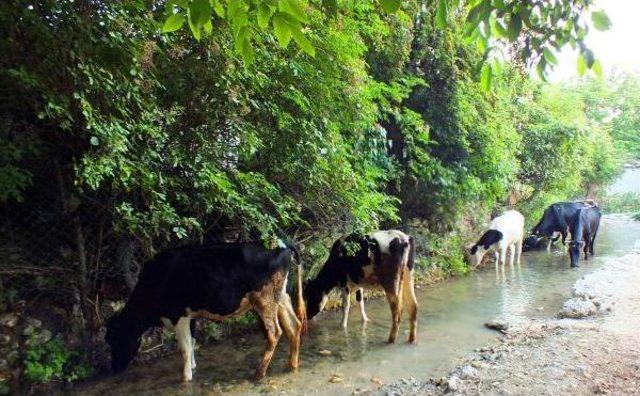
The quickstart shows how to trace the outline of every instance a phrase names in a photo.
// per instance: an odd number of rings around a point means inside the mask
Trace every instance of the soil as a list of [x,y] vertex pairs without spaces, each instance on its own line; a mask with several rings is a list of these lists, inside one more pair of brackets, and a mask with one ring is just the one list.
[[607,394],[640,394],[640,252],[609,261],[600,269],[578,280],[572,289],[572,297],[555,317],[540,321],[530,321],[509,326],[496,344],[477,349],[472,355],[466,357],[447,377],[426,379],[404,378],[380,388],[375,394],[399,395],[422,394],[434,395],[447,394],[480,394],[513,395],[567,394],[576,395]]

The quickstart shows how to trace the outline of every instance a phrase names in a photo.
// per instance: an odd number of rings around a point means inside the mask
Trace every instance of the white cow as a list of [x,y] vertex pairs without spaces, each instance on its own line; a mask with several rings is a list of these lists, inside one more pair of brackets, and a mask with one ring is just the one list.
[[508,210],[501,215],[493,219],[488,229],[470,250],[472,265],[476,266],[480,264],[484,256],[489,251],[495,252],[496,265],[506,263],[506,258],[507,248],[510,252],[510,265],[514,265],[514,259],[519,265],[521,257],[524,234],[524,218],[522,214],[515,210]]

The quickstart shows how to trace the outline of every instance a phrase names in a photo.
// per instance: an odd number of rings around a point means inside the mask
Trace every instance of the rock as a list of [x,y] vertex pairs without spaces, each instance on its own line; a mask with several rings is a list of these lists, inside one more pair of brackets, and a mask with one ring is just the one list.
[[332,352],[329,350],[324,349],[317,352],[319,353],[319,354],[323,356],[328,356],[332,355]]
[[0,345],[5,345],[10,343],[11,341],[11,336],[7,334],[0,334]]
[[577,298],[573,298],[568,300],[564,303],[563,307],[559,313],[559,318],[575,318],[573,319],[584,318],[592,315],[597,312],[597,308],[592,301]]
[[18,319],[17,315],[13,313],[8,313],[1,316],[0,317],[0,326],[11,328],[15,327],[17,325]]
[[329,382],[332,383],[340,383],[344,381],[343,378],[342,378],[336,374],[332,374],[330,378],[329,377]]
[[461,387],[462,383],[462,380],[456,375],[452,375],[447,381],[447,390],[454,392],[458,391]]
[[46,329],[44,329],[37,333],[36,332],[35,336],[31,337],[26,341],[26,345],[29,346],[37,345],[41,345],[47,342],[51,339],[52,335],[50,331]]
[[480,379],[480,374],[477,369],[473,367],[470,365],[465,365],[455,371],[458,377],[464,380],[476,380]]
[[490,321],[485,323],[485,326],[488,328],[500,331],[505,331],[509,328],[509,324],[505,321],[498,319],[494,319]]
[[378,386],[382,386],[383,384],[382,380],[380,378],[376,377],[372,377],[370,381],[376,385]]
[[35,328],[39,328],[42,326],[42,322],[39,320],[35,318],[28,318],[26,322],[27,322],[27,324]]

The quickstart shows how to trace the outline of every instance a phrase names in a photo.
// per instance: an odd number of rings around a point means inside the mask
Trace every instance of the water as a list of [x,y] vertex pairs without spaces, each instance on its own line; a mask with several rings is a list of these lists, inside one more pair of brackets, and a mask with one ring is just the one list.
[[[350,394],[356,389],[373,389],[372,377],[385,382],[404,377],[428,378],[442,376],[454,367],[457,361],[476,348],[492,341],[498,334],[482,326],[487,321],[499,316],[513,323],[524,319],[537,320],[555,315],[569,295],[571,286],[578,278],[602,265],[604,257],[621,255],[632,250],[640,236],[640,223],[609,215],[604,220],[595,247],[596,258],[581,262],[581,268],[571,269],[564,253],[525,252],[521,266],[506,267],[504,271],[489,268],[418,290],[419,310],[418,345],[405,344],[408,325],[403,321],[398,344],[386,345],[390,322],[389,308],[384,299],[368,300],[365,307],[372,322],[363,327],[357,306],[352,308],[347,332],[340,327],[340,312],[322,313],[303,340],[300,372],[290,373],[286,368],[288,345],[283,336],[265,382],[255,383],[250,379],[264,344],[260,334],[240,339],[233,339],[197,351],[198,368],[192,384],[181,384],[182,360],[178,353],[146,364],[135,365],[122,374],[80,385],[74,389],[77,393],[90,395],[107,394],[205,394],[227,392],[234,394],[255,394],[274,391],[290,394]],[[344,381],[330,384],[329,379],[335,373]],[[330,356],[319,355],[319,350],[332,351]]]
[[612,194],[616,194],[620,193],[629,192],[640,193],[640,168],[627,168],[619,179],[609,187],[608,192]]

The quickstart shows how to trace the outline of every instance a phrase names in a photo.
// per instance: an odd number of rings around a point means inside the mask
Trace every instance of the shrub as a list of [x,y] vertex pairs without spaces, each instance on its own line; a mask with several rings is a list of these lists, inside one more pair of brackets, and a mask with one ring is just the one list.
[[77,351],[71,350],[64,342],[61,337],[58,336],[42,344],[29,346],[26,352],[25,369],[25,378],[30,382],[46,383],[53,381],[60,381],[69,382],[88,377],[93,374],[93,370],[91,366],[84,361],[83,356]]

